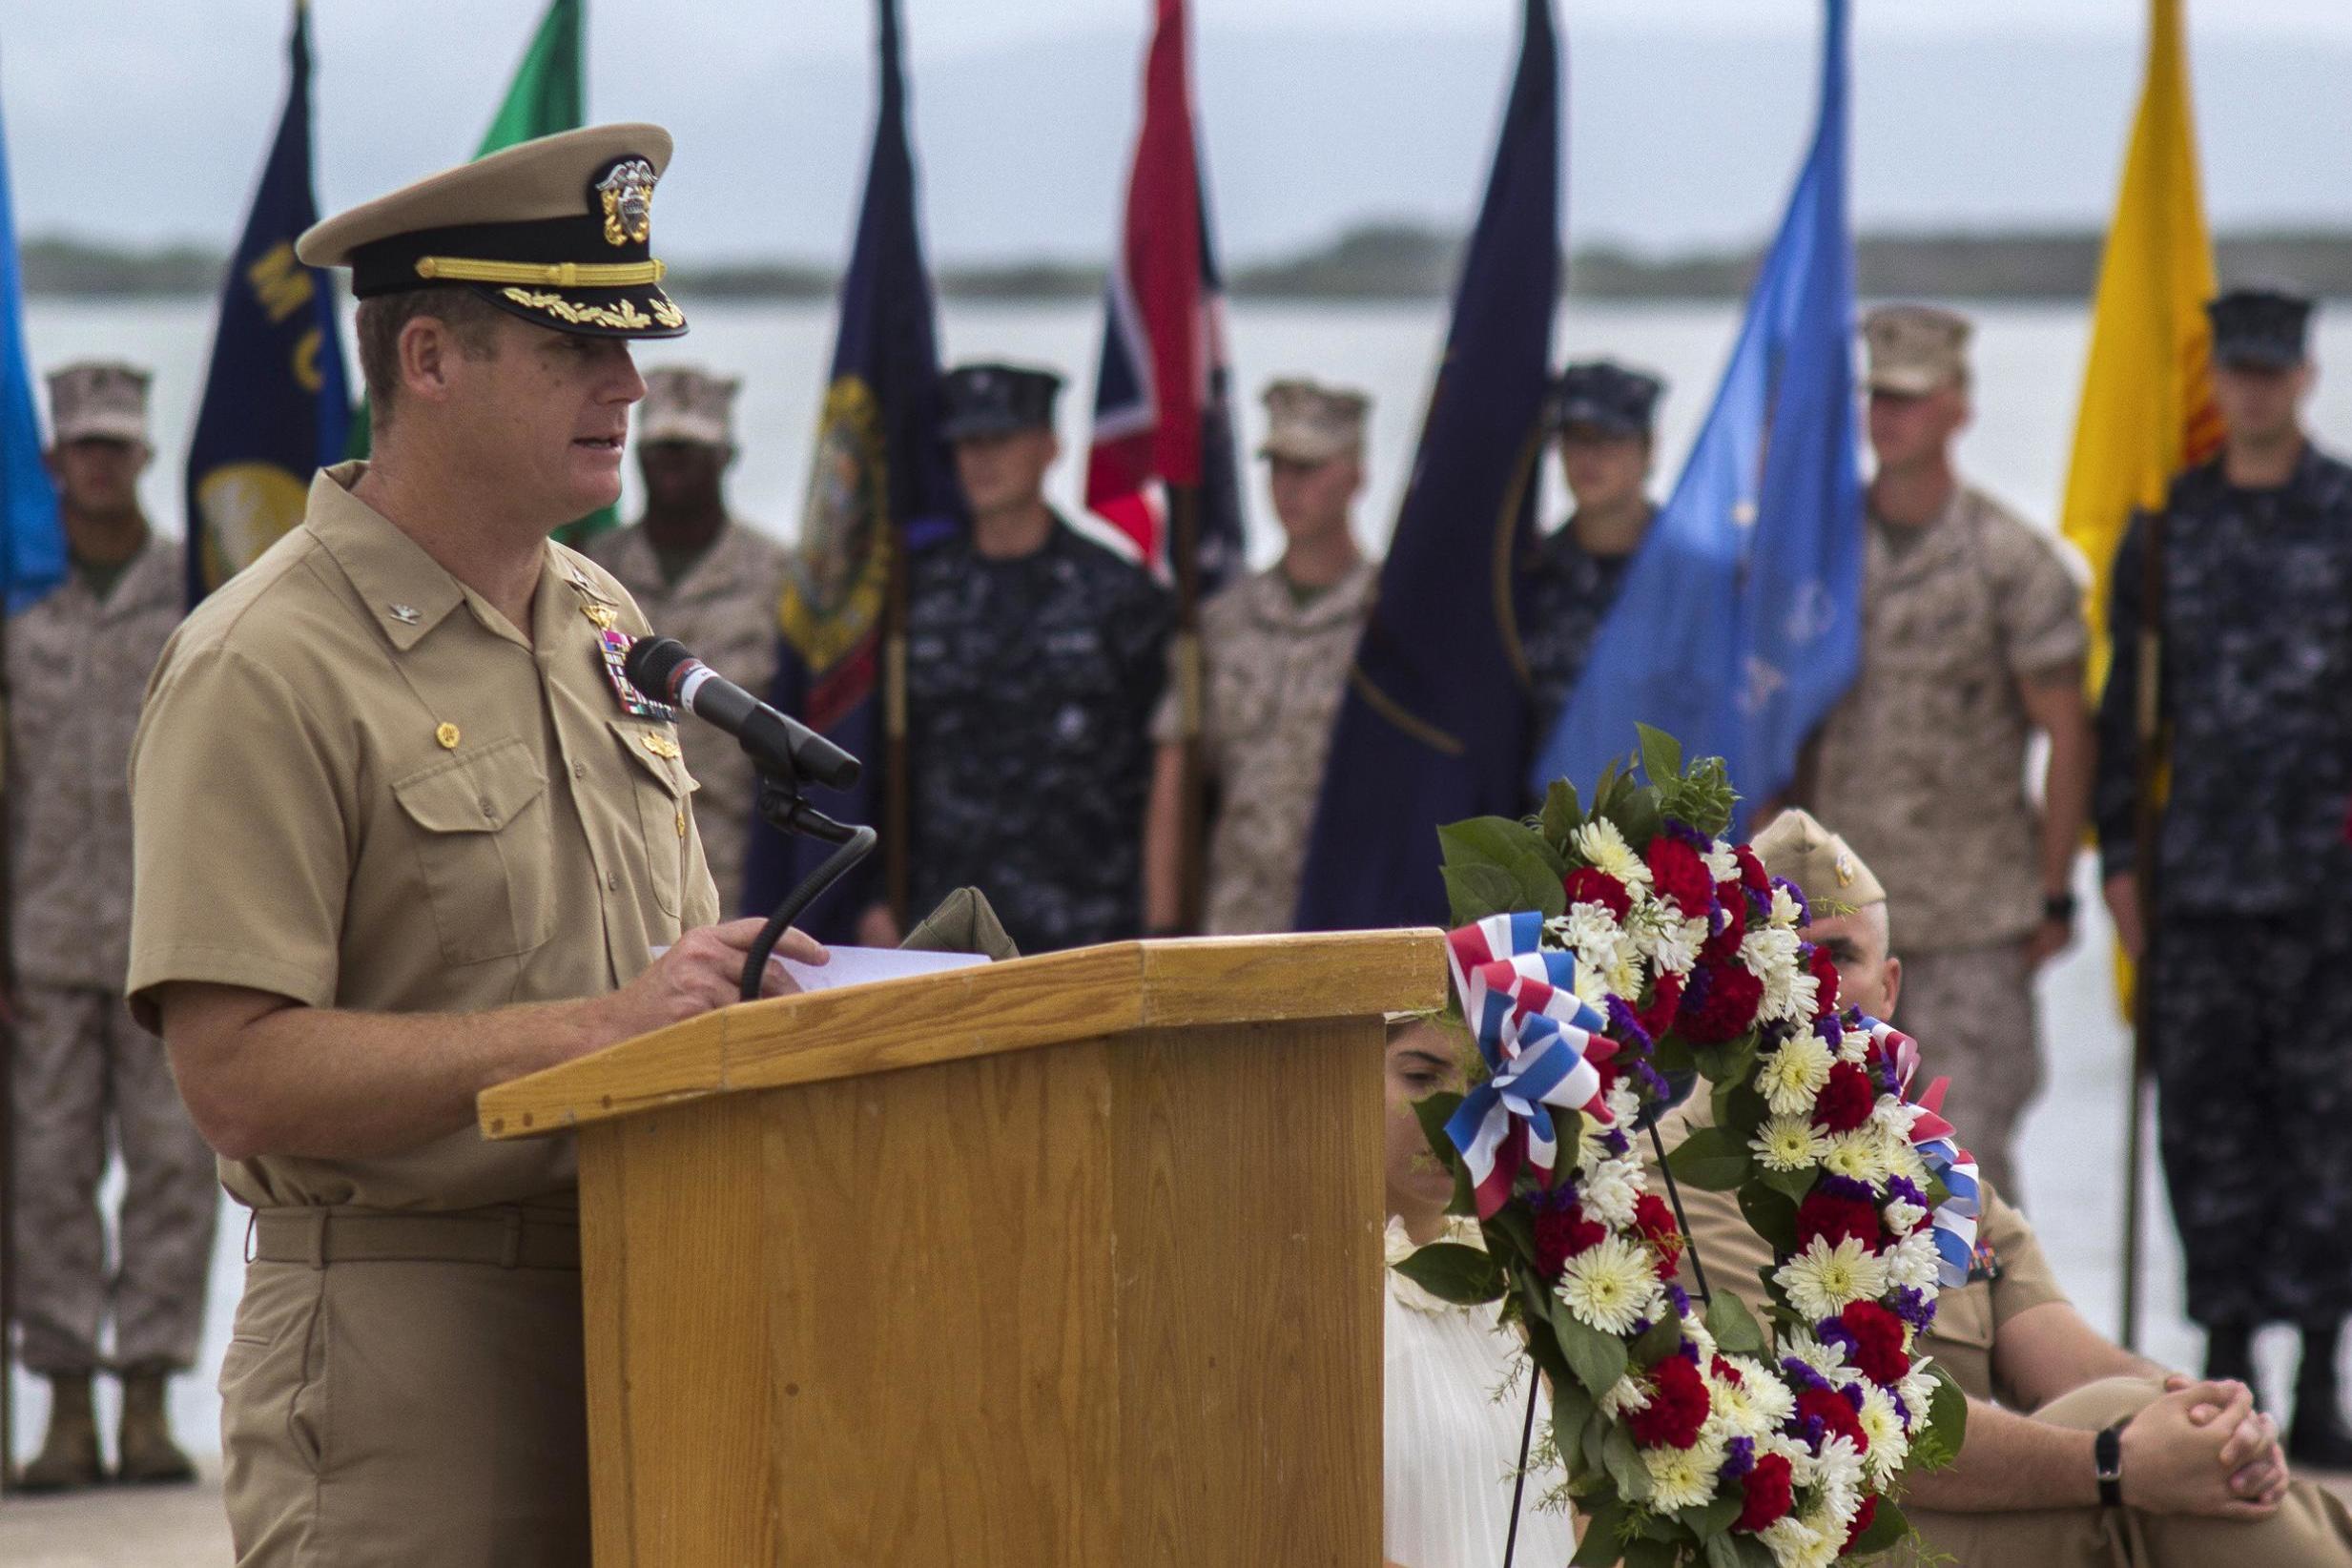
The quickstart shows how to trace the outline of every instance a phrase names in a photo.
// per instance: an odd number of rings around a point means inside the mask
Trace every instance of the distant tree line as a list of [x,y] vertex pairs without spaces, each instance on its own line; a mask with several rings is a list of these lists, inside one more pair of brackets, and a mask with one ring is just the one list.
[[[2086,299],[2094,286],[2103,237],[2096,231],[1885,232],[1864,234],[1857,241],[1858,287],[1865,297],[2072,301]],[[1409,223],[1386,222],[1353,226],[1333,240],[1296,255],[1231,269],[1228,291],[1237,298],[1389,300],[1441,299],[1452,287],[1462,242],[1452,233]],[[203,296],[217,291],[225,260],[221,253],[191,244],[138,250],[61,237],[26,242],[22,255],[26,289],[38,296],[105,299]],[[1567,294],[1592,299],[1703,300],[1743,297],[1760,262],[1755,251],[1742,249],[1654,256],[1605,243],[1581,249],[1569,258]],[[2225,279],[2284,279],[2321,295],[2352,298],[2352,231],[2280,231],[2222,236],[2217,241],[2218,270]],[[949,298],[1020,299],[1091,298],[1102,290],[1100,264],[1041,259],[939,268],[939,289]],[[688,262],[674,265],[672,284],[691,297],[741,299],[830,299],[837,275],[826,265],[789,262]]]

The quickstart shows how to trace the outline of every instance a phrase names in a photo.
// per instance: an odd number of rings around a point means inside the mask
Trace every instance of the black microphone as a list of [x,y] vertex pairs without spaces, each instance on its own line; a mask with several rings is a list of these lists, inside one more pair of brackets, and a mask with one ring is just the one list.
[[684,709],[733,736],[758,767],[836,789],[847,789],[856,781],[862,766],[856,757],[714,672],[674,638],[651,637],[635,640],[623,660],[623,673],[639,691]]

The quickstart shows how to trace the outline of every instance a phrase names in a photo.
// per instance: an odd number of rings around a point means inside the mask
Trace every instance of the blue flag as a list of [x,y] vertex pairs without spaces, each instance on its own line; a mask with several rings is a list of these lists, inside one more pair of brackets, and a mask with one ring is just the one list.
[[[873,822],[887,794],[892,764],[884,722],[884,653],[890,631],[893,577],[909,547],[954,524],[961,505],[948,452],[939,436],[939,368],[932,289],[920,243],[895,0],[879,0],[880,102],[866,190],[840,299],[836,345],[813,455],[799,546],[779,607],[781,645],[772,701],[859,757],[865,766],[857,786],[847,792],[810,788],[811,803],[840,821]],[[831,851],[758,824],[747,858],[745,909],[765,914]],[[814,904],[799,924],[824,940],[848,940],[859,911],[879,897],[870,861]]]
[[1553,322],[1559,293],[1559,57],[1548,0],[1526,0],[1521,52],[1487,191],[1458,282],[1447,346],[1426,416],[1413,471],[1336,725],[1302,882],[1296,923],[1305,931],[1441,922],[1447,914],[1435,829],[1466,815],[1520,813],[1530,728],[1527,700],[1506,623],[1511,570],[1531,542]]
[[45,463],[39,419],[31,389],[24,332],[20,260],[14,233],[4,135],[0,137],[0,585],[10,613],[31,604],[62,581],[67,562],[56,496]]
[[1853,264],[1847,208],[1847,0],[1827,0],[1819,125],[1777,237],[1766,258],[1715,403],[1672,495],[1651,526],[1581,677],[1531,773],[1536,787],[1563,776],[1588,792],[1604,764],[1635,751],[1637,720],[1677,735],[1689,755],[1721,754],[1748,804],[1784,789],[1793,780],[1800,748],[1851,683],[1859,659],[1863,538],[1852,361]]
[[221,296],[213,356],[188,459],[186,567],[189,599],[195,603],[253,561],[301,520],[314,471],[343,457],[351,408],[330,274],[304,266],[295,258],[295,240],[318,219],[312,170],[308,5],[298,0],[290,47],[291,73],[284,111]]

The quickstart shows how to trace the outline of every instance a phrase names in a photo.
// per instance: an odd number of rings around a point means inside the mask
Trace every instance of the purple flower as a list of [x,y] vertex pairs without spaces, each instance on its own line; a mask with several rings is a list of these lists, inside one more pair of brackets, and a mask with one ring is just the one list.
[[1642,1027],[1636,1013],[1621,998],[1612,994],[1607,997],[1609,1033],[1645,1055],[1654,1048],[1654,1040]]
[[1770,885],[1779,890],[1785,890],[1794,902],[1799,913],[1797,924],[1800,929],[1807,927],[1812,923],[1807,901],[1802,890],[1794,882],[1783,877],[1773,877]]
[[1859,1383],[1849,1383],[1836,1392],[1852,1407],[1856,1414],[1861,1413],[1865,1401],[1863,1391]]
[[1827,1434],[1826,1423],[1821,1416],[1808,1416],[1794,1424],[1793,1435],[1805,1443],[1813,1454],[1819,1455]]
[[1556,1185],[1548,1189],[1537,1187],[1527,1195],[1527,1201],[1532,1210],[1537,1213],[1550,1213],[1562,1211],[1576,1204],[1579,1198],[1573,1176],[1564,1170],[1556,1173]]
[[1640,1085],[1644,1102],[1655,1104],[1668,1101],[1672,1096],[1671,1086],[1647,1060],[1637,1060],[1632,1064],[1632,1072]]
[[1827,1195],[1843,1199],[1876,1204],[1878,1200],[1877,1192],[1867,1182],[1825,1172],[1817,1178],[1816,1189]]
[[1813,1030],[1834,1052],[1842,1043],[1845,1027],[1835,1015],[1825,1015],[1814,1021]]
[[1664,831],[1668,836],[1684,843],[1703,856],[1714,847],[1714,839],[1676,818],[1666,817],[1664,821]]
[[1859,1349],[1859,1338],[1838,1319],[1828,1318],[1821,1321],[1815,1328],[1816,1337],[1824,1344],[1837,1348],[1847,1360],[1852,1360]]
[[1934,1320],[1936,1303],[1918,1289],[1902,1286],[1895,1292],[1891,1309],[1897,1316],[1920,1332],[1925,1332]]
[[1637,1317],[1630,1327],[1629,1337],[1637,1339],[1655,1326],[1649,1317]]
[[1908,1405],[1899,1394],[1889,1391],[1888,1395],[1889,1402],[1898,1415],[1907,1434],[1911,1430],[1912,1417]]
[[1613,1157],[1622,1158],[1629,1152],[1631,1145],[1630,1141],[1622,1131],[1613,1127],[1600,1135],[1601,1146]]
[[1886,1196],[1890,1201],[1901,1200],[1926,1210],[1929,1207],[1923,1191],[1908,1177],[1897,1175],[1890,1178],[1886,1185]]
[[1727,1482],[1741,1479],[1752,1471],[1755,1461],[1753,1438],[1744,1436],[1731,1438],[1726,1445],[1726,1457],[1719,1469],[1718,1475],[1721,1480]]
[[1678,1318],[1689,1315],[1690,1310],[1690,1300],[1686,1291],[1677,1284],[1669,1283],[1666,1288],[1666,1292],[1674,1312]]
[[1799,1358],[1791,1356],[1782,1359],[1781,1369],[1794,1387],[1801,1388],[1825,1389],[1829,1387],[1827,1380],[1810,1365]]

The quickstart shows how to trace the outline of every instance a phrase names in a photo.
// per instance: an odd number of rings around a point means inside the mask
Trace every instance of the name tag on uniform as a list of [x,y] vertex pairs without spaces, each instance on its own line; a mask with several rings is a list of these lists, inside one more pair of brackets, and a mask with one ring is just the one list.
[[609,679],[624,711],[631,716],[653,719],[674,724],[679,716],[676,708],[651,700],[630,683],[625,672],[625,660],[635,639],[609,627],[599,627],[598,635],[601,659]]

